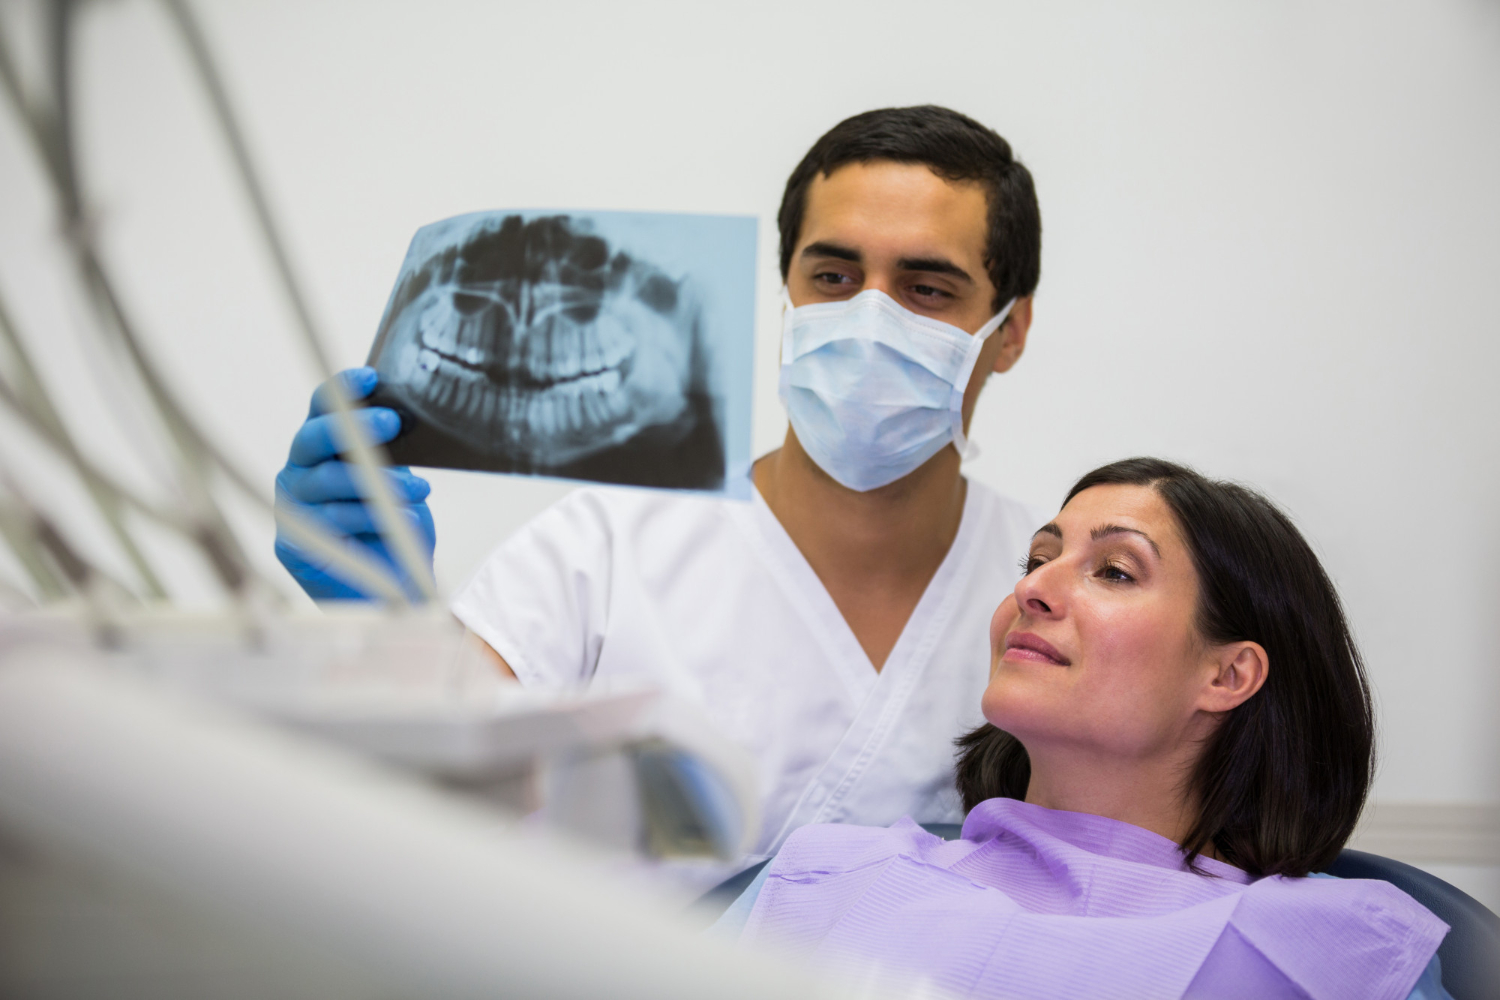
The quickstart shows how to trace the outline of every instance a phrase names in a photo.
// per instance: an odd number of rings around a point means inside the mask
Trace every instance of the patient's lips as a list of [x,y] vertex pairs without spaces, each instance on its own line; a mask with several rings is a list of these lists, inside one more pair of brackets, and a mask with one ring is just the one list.
[[1035,634],[1026,632],[1013,632],[1007,636],[1005,641],[1006,649],[1004,659],[1020,662],[1039,662],[1062,666],[1071,666],[1071,661],[1060,653],[1057,649]]

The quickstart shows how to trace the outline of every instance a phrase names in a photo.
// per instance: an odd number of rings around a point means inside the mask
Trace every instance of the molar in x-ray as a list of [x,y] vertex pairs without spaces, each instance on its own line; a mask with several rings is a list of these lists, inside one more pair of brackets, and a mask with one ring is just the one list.
[[557,215],[532,218],[492,213],[479,217],[423,259],[408,261],[371,356],[383,383],[377,400],[403,410],[416,427],[392,445],[394,461],[528,472],[667,486],[716,486],[723,481],[724,463],[700,333],[701,309],[689,277],[676,277],[610,243],[585,219]]

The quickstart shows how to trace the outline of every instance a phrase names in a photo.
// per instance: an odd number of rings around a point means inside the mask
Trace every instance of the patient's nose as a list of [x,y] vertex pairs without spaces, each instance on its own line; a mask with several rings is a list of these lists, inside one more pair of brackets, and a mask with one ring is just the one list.
[[1019,581],[1015,589],[1015,601],[1025,613],[1039,617],[1056,617],[1061,613],[1063,603],[1061,590],[1052,571],[1053,563],[1047,562],[1033,569]]

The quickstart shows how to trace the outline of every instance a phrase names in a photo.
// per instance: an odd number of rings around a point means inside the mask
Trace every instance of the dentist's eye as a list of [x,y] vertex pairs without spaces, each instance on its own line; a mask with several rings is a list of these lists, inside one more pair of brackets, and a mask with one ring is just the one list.
[[911,285],[911,289],[912,294],[920,298],[948,299],[953,297],[944,290],[932,286],[922,285]]

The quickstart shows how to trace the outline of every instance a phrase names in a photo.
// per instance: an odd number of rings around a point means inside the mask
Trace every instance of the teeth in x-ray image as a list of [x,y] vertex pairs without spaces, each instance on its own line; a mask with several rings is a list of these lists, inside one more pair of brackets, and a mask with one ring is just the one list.
[[460,244],[446,250],[404,279],[395,301],[381,369],[382,381],[401,386],[404,401],[428,422],[479,451],[533,469],[559,468],[631,439],[644,429],[689,421],[699,309],[687,278],[674,280],[653,265],[612,247],[582,220],[557,215],[525,221],[518,214],[489,219]]

